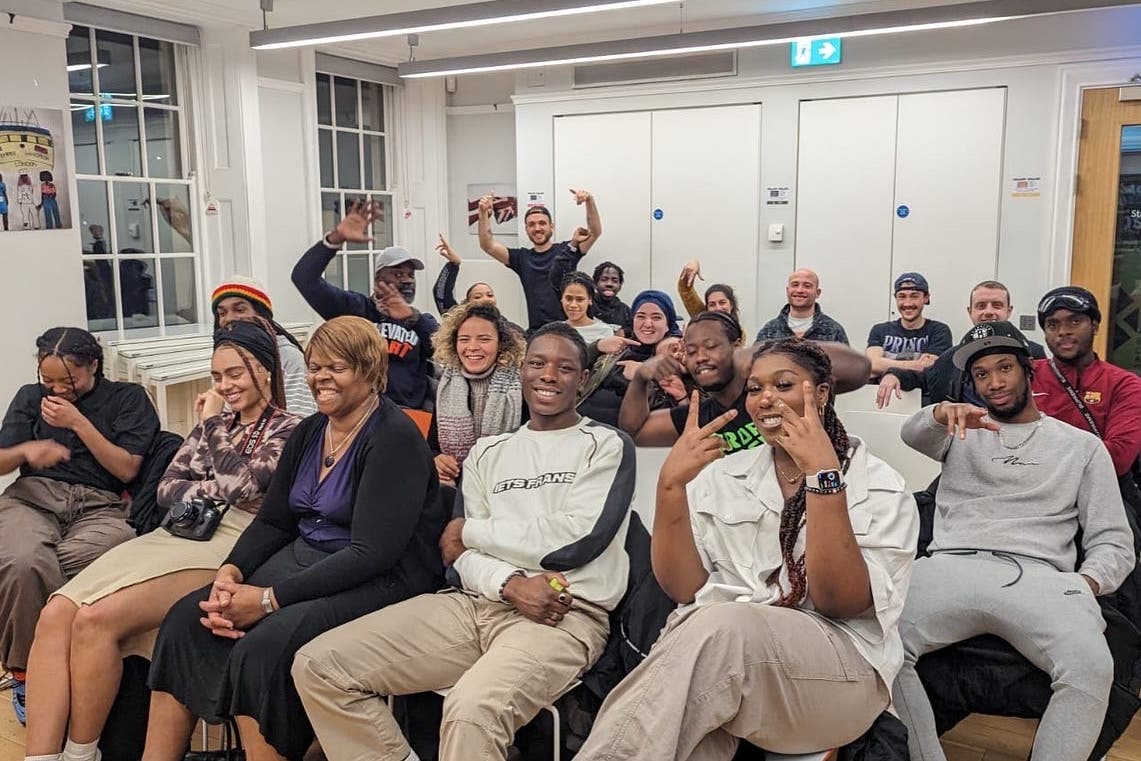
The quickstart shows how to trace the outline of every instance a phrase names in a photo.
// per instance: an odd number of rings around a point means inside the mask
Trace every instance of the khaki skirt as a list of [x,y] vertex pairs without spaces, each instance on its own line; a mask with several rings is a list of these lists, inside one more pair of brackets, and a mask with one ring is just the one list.
[[[110,549],[52,595],[62,596],[79,606],[92,604],[123,589],[180,571],[195,570],[215,571],[225,561],[241,534],[254,518],[253,514],[232,507],[226,512],[212,537],[207,541],[194,541],[175,536],[160,528]],[[156,631],[151,631],[122,643],[124,656],[135,654],[149,657]]]

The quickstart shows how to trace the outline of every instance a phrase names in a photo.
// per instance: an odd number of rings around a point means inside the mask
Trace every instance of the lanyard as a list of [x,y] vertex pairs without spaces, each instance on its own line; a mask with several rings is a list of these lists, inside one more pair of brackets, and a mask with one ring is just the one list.
[[1048,363],[1051,369],[1060,383],[1066,391],[1074,404],[1082,415],[1091,431],[1101,439],[1102,435],[1089,409],[1080,398],[1075,390],[1056,365],[1055,361],[1051,358]]
[[265,429],[269,421],[276,412],[272,405],[268,405],[265,409],[254,427],[248,432],[243,442],[239,444],[238,449],[242,455],[248,458],[254,452],[262,437]]

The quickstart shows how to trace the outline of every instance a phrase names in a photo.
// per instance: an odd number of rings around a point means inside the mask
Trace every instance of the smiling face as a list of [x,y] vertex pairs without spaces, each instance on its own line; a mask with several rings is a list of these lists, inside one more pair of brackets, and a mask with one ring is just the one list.
[[809,309],[813,308],[821,292],[817,275],[810,270],[798,270],[790,275],[786,287],[787,303],[796,309]]
[[977,392],[982,399],[991,417],[1003,421],[1012,421],[1025,411],[1029,403],[1030,385],[1024,369],[1015,354],[989,354],[974,360],[971,364],[969,372]]
[[683,338],[684,352],[684,364],[688,373],[699,387],[708,392],[716,392],[723,389],[732,382],[735,376],[734,355],[735,347],[729,340],[725,330],[719,323],[711,321],[702,321],[688,325]]
[[589,324],[591,320],[588,316],[588,311],[591,304],[590,298],[586,288],[578,283],[572,283],[564,289],[561,298],[561,304],[568,322],[573,325],[580,326]]
[[523,396],[531,415],[531,426],[536,429],[559,427],[563,424],[572,424],[577,417],[575,410],[576,394],[586,378],[586,373],[578,347],[568,338],[556,335],[542,335],[530,341],[520,372]]
[[657,304],[646,302],[639,306],[633,317],[633,338],[644,345],[654,345],[660,342],[668,332],[668,325],[665,313]]
[[541,247],[547,244],[551,240],[553,233],[551,220],[544,213],[538,212],[527,215],[525,222],[525,227],[527,235],[529,239],[535,247]]
[[473,375],[482,375],[492,368],[497,361],[499,348],[498,330],[496,325],[487,319],[473,316],[464,321],[456,331],[456,353],[464,370]]
[[311,346],[308,365],[307,382],[314,396],[318,410],[329,417],[338,420],[351,415],[375,392],[368,380],[344,358],[327,355]]
[[214,351],[211,362],[211,374],[214,390],[223,397],[233,412],[245,420],[259,415],[268,403],[271,393],[269,386],[269,372],[255,359],[248,357],[249,365],[254,370],[255,376],[251,377],[250,372],[238,349],[232,346],[223,345]]
[[727,294],[722,291],[711,291],[706,298],[706,310],[720,312],[727,314],[732,314],[733,308],[732,302]]
[[94,388],[97,363],[93,362],[89,365],[75,363],[71,360],[54,355],[46,356],[40,363],[39,368],[40,381],[48,394],[74,402]]
[[986,287],[978,287],[971,293],[971,301],[966,310],[973,326],[983,322],[1007,321],[1012,313],[1012,307],[1007,292],[1001,289]]
[[1043,327],[1046,343],[1052,355],[1064,362],[1071,363],[1093,352],[1093,342],[1099,326],[1087,314],[1066,309],[1057,309],[1045,319]]
[[411,262],[405,262],[398,265],[382,268],[376,274],[376,281],[386,283],[396,288],[401,294],[407,303],[414,302],[416,292],[415,267]]
[[601,296],[605,298],[612,298],[617,296],[621,289],[622,285],[621,277],[616,269],[607,266],[599,275],[596,281],[596,285]]
[[814,397],[806,400],[803,387],[804,381],[814,382],[811,374],[787,355],[774,352],[760,357],[753,362],[746,385],[746,408],[758,429],[768,442],[778,446],[784,420],[777,405],[778,401],[782,402],[799,417],[803,417],[806,403],[818,407],[826,403],[829,395],[829,384],[814,385]]
[[485,302],[496,306],[496,298],[493,290],[491,286],[485,283],[476,283],[469,288],[466,298],[466,303],[481,303]]
[[922,317],[924,308],[928,300],[928,296],[924,292],[912,289],[903,289],[895,293],[895,299],[898,312],[904,323],[915,323]]

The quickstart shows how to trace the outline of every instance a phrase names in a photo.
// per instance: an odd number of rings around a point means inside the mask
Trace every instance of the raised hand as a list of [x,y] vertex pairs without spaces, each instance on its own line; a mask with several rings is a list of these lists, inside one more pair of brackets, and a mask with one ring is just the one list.
[[791,407],[781,400],[776,401],[774,407],[784,420],[777,441],[801,471],[807,474],[815,473],[821,470],[839,469],[840,464],[831,440],[824,428],[816,401],[814,386],[811,381],[805,380],[803,384],[804,412],[802,416],[797,414]]
[[594,198],[588,190],[580,189],[570,188],[570,192],[574,195],[576,205],[581,205]]
[[725,456],[724,441],[716,434],[720,429],[738,415],[734,408],[720,415],[705,426],[699,426],[699,416],[700,396],[695,390],[690,398],[688,413],[685,427],[681,435],[670,451],[659,472],[659,483],[668,487],[683,487],[691,481],[709,464]]
[[[551,626],[558,626],[572,606],[573,598],[566,590],[571,586],[562,573],[545,573],[530,577],[514,576],[503,589],[503,597],[520,613],[529,619],[538,623]],[[551,578],[557,579],[564,591],[558,591],[550,585]]]
[[641,345],[638,341],[618,336],[609,336],[598,340],[596,345],[599,352],[606,354],[619,354],[628,347]]
[[491,193],[480,198],[478,204],[479,214],[483,217],[490,218],[494,205],[495,198]]
[[688,288],[693,288],[696,279],[704,280],[701,271],[701,266],[699,260],[694,259],[687,262],[684,266],[679,278],[683,280]]
[[576,228],[571,237],[571,243],[577,248],[591,237],[592,234],[588,228],[580,226]]
[[28,441],[20,445],[25,463],[30,467],[36,469],[49,469],[70,458],[70,450],[60,443],[50,439]]
[[329,235],[329,242],[338,245],[346,241],[356,243],[371,243],[374,239],[370,234],[370,227],[372,223],[381,217],[383,213],[380,203],[375,201],[367,202],[361,199],[354,201],[336,227]]
[[652,357],[638,365],[637,376],[647,382],[653,380],[660,383],[672,376],[677,377],[683,374],[685,370],[681,363],[670,354]]
[[876,399],[876,408],[883,409],[890,405],[893,394],[896,399],[901,399],[901,387],[899,378],[891,373],[887,373],[882,377],[877,390]]
[[436,247],[436,251],[450,263],[458,265],[461,261],[459,256],[450,245],[441,233],[439,236],[439,241]]
[[940,424],[946,426],[948,436],[953,437],[957,434],[961,441],[966,439],[966,430],[973,429],[989,430],[997,432],[1001,429],[998,423],[987,417],[988,412],[985,408],[965,403],[959,403],[941,402],[934,407],[934,419]]
[[414,313],[412,306],[408,304],[399,290],[389,283],[378,279],[375,284],[374,299],[377,309],[392,319],[397,320],[409,319]]
[[221,413],[225,405],[225,400],[217,391],[211,388],[197,396],[195,403],[195,410],[198,416],[200,422]]
[[82,413],[69,401],[59,396],[50,395],[44,397],[41,403],[41,415],[46,423],[54,427],[74,431],[85,419]]

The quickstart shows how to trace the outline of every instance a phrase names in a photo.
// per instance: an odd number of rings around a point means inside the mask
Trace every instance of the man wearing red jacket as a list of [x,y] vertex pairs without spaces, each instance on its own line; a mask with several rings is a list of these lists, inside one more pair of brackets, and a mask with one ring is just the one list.
[[1101,360],[1093,350],[1093,338],[1099,329],[1101,315],[1095,296],[1079,286],[1062,286],[1046,293],[1038,305],[1037,319],[1044,332],[1046,344],[1054,359],[1035,360],[1032,389],[1035,403],[1043,413],[1099,435],[1108,449],[1119,477],[1129,472],[1141,453],[1141,379],[1135,374]]

